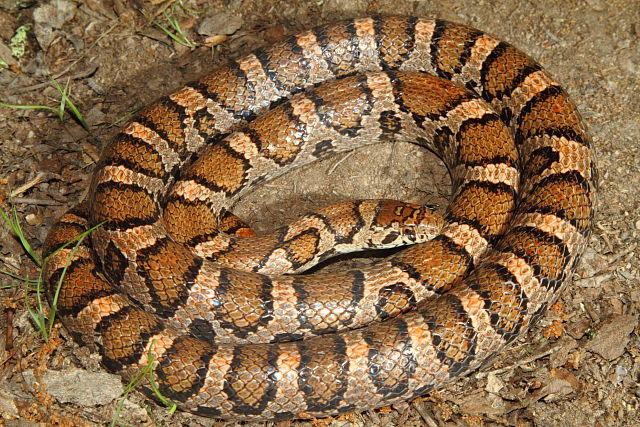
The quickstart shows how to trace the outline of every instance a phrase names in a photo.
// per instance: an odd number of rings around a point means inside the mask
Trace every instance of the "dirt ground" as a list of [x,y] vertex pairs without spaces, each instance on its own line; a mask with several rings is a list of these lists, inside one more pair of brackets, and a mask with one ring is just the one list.
[[[60,99],[47,76],[71,87],[71,96],[89,125],[89,133],[67,114],[62,121],[49,111],[0,108],[0,204],[13,200],[28,240],[38,250],[55,217],[84,197],[89,175],[102,147],[117,132],[112,123],[210,69],[305,28],[345,18],[379,14],[434,16],[472,25],[510,42],[538,60],[563,84],[578,105],[591,130],[598,156],[601,182],[596,228],[590,246],[565,294],[536,327],[479,372],[407,404],[312,423],[323,425],[395,425],[640,426],[640,327],[638,322],[640,294],[640,173],[640,3],[636,0],[523,0],[517,1],[457,0],[419,1],[311,0],[292,2],[261,0],[183,0],[171,9],[196,47],[192,49],[174,42],[142,15],[141,9],[165,23],[161,12],[171,1],[77,0],[26,1],[0,0],[0,57],[9,67],[0,72],[0,102],[56,106]],[[0,425],[27,426],[45,423],[65,425],[102,425],[112,421],[123,385],[116,376],[113,396],[85,402],[78,395],[90,397],[110,390],[115,379],[101,369],[86,349],[79,348],[62,328],[55,331],[63,339],[44,344],[29,319],[22,287],[7,275],[0,276],[0,357]],[[260,230],[274,229],[313,207],[344,199],[385,197],[444,206],[449,192],[447,172],[432,154],[400,143],[334,156],[272,182],[255,191],[234,210]],[[181,413],[173,414],[136,391],[125,401],[118,423],[133,425],[217,425],[221,422]],[[37,268],[5,226],[0,226],[0,270],[37,277]],[[11,39],[22,24],[30,24],[23,58],[11,58]],[[88,386],[69,397],[60,392],[71,384]],[[71,372],[58,386],[46,380]]]

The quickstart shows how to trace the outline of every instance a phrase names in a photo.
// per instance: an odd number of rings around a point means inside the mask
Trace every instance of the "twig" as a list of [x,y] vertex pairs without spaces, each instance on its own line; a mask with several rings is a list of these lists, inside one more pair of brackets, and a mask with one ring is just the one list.
[[[50,86],[52,82],[49,81],[47,82],[40,83],[20,88],[13,91],[13,94],[19,94],[39,89]],[[92,66],[92,67],[73,75],[69,77],[71,80],[75,80],[84,78],[93,74],[97,70],[98,66]],[[68,72],[73,64],[64,70],[52,76],[54,79],[58,79]]]
[[327,173],[327,175],[331,175],[335,170],[338,166],[351,156],[354,152],[355,151],[350,151],[340,159],[333,165],[332,166]]
[[174,2],[174,0],[168,0],[170,1],[163,2],[163,3],[153,15],[154,18],[156,18],[163,14],[165,10],[172,6]]
[[489,373],[496,374],[503,373],[515,368],[532,362],[552,354],[554,353],[564,346],[565,342],[560,342],[555,345],[541,352],[519,360],[514,364],[498,369],[490,371],[484,372],[479,372],[477,375],[478,378],[482,378],[486,377]]
[[608,256],[607,257],[607,261],[611,264],[615,263],[617,261],[631,252],[634,251],[637,246],[637,242],[635,242],[617,254],[612,254]]
[[46,175],[40,171],[35,178],[19,187],[12,192],[10,193],[9,198],[13,198],[23,193],[42,182],[44,182],[44,179]]
[[426,409],[425,404],[421,402],[413,405],[421,417],[425,422],[427,426],[432,427],[438,427],[438,423],[431,416]]
[[14,203],[18,203],[30,205],[55,206],[59,206],[64,204],[63,203],[53,200],[22,197],[15,197],[10,200]]
[[15,309],[11,307],[6,307],[6,320],[5,343],[5,350],[10,353],[13,348],[14,344],[13,337],[13,321]]

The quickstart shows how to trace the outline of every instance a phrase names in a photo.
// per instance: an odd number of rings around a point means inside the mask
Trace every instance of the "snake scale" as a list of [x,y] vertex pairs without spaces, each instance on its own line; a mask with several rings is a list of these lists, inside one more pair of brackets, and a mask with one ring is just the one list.
[[[414,17],[365,17],[309,30],[221,67],[146,108],[108,144],[94,172],[88,201],[67,212],[54,226],[45,243],[49,299],[78,343],[89,346],[100,355],[105,368],[129,378],[151,361],[159,392],[182,409],[215,418],[246,420],[322,417],[354,410],[365,410],[416,397],[480,366],[481,363],[526,331],[558,296],[591,235],[597,182],[590,137],[567,93],[536,62],[511,46],[475,29],[436,19]],[[454,193],[442,220],[426,221],[437,229],[435,237],[417,238],[415,229],[406,228],[409,240],[420,242],[366,267],[329,273],[294,274],[334,252],[331,245],[377,246],[359,236],[363,227],[374,227],[381,217],[396,227],[381,242],[395,240],[407,223],[409,227],[421,222],[428,212],[419,206],[388,201],[357,201],[307,215],[298,225],[281,228],[265,247],[247,242],[252,231],[231,213],[234,202],[254,185],[329,154],[380,141],[405,141],[432,149],[450,169]],[[71,247],[53,250],[95,224],[102,224],[71,254]],[[316,255],[326,236],[330,237],[323,256]],[[237,260],[251,260],[246,268]]]

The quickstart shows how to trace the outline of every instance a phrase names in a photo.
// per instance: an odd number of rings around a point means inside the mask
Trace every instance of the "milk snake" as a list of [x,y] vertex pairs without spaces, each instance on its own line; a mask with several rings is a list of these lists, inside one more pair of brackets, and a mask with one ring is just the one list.
[[[76,341],[97,351],[105,368],[131,378],[153,356],[153,373],[162,394],[185,410],[212,417],[250,420],[324,416],[387,405],[420,395],[474,369],[529,328],[561,292],[587,242],[593,220],[597,179],[589,136],[573,103],[562,88],[533,60],[506,43],[474,29],[441,20],[410,17],[372,17],[315,28],[231,62],[146,108],[108,144],[94,172],[89,200],[66,213],[52,229],[45,244],[46,255],[92,225],[101,224],[79,247],[63,276],[71,245],[48,258],[46,275],[51,302],[58,291],[57,311]],[[330,273],[288,274],[311,264],[324,232],[336,243],[367,245],[353,241],[367,221],[374,224],[382,211],[411,221],[428,211],[393,201],[391,209],[360,201],[341,206],[342,214],[315,212],[299,230],[286,226],[275,234],[277,245],[257,254],[245,272],[234,262],[242,256],[252,258],[252,243],[240,251],[249,229],[229,211],[236,199],[253,186],[325,155],[378,141],[408,141],[431,149],[441,157],[451,172],[454,194],[436,238],[407,248],[367,268]]]

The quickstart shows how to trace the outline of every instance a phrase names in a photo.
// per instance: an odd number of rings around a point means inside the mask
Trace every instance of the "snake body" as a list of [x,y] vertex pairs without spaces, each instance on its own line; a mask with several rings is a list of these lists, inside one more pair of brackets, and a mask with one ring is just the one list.
[[[186,410],[213,417],[250,420],[317,417],[387,405],[420,395],[474,369],[529,328],[561,292],[589,238],[594,212],[597,176],[589,137],[574,104],[540,65],[511,46],[477,30],[440,20],[405,17],[372,17],[312,29],[224,66],[151,105],[126,126],[105,150],[93,176],[89,200],[66,213],[52,229],[45,244],[49,297],[76,340],[96,350],[107,369],[129,377],[150,362],[161,394]],[[253,186],[325,155],[372,143],[399,140],[419,144],[436,152],[450,169],[454,193],[438,235],[363,269],[303,275],[291,274],[317,261],[323,235],[331,236],[332,245],[356,245],[359,229],[382,215],[380,208],[355,202],[340,213],[317,211],[299,226],[283,227],[268,246],[243,244],[244,224],[229,211],[235,201]],[[72,246],[53,250],[95,224],[102,224],[72,253]],[[414,218],[420,208],[399,204],[381,216]],[[246,268],[239,259],[253,259]]]

